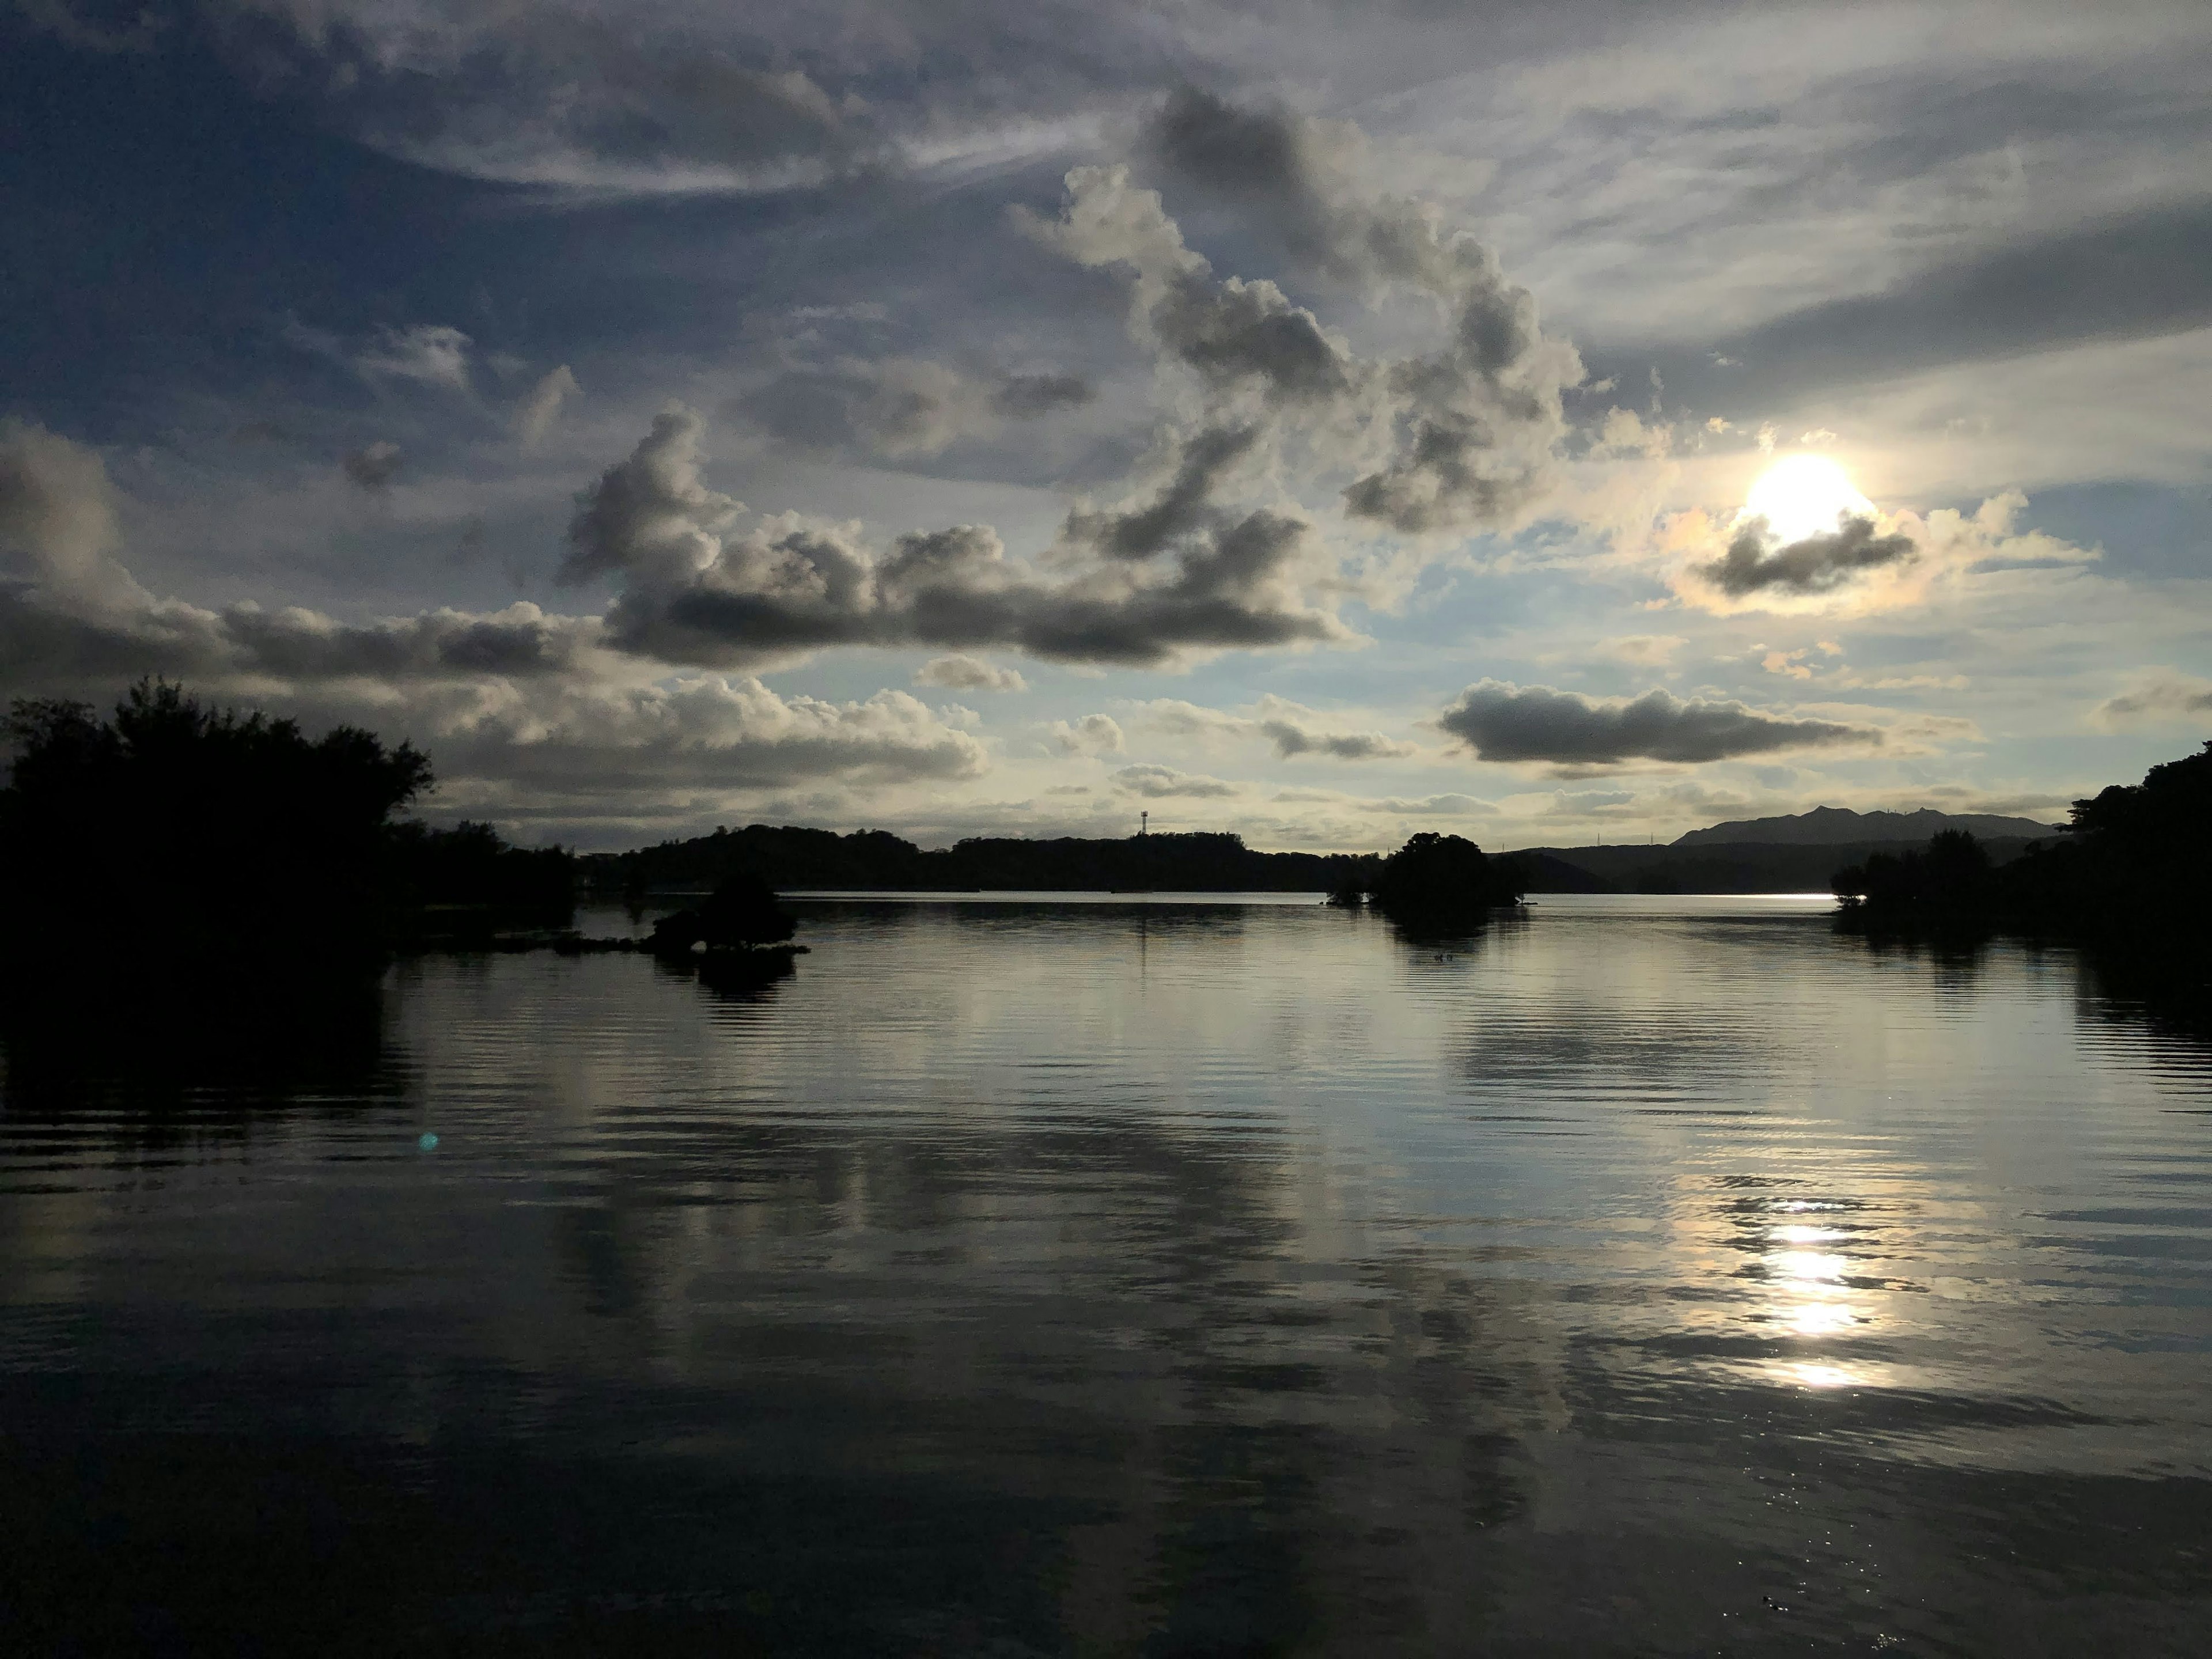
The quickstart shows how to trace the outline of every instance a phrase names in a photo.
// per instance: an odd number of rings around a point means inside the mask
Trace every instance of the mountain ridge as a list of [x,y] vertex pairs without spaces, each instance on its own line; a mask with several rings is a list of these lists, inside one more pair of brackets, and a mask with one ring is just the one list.
[[1911,812],[1878,811],[1868,812],[1823,805],[1801,814],[1726,822],[1685,833],[1668,844],[1680,848],[1752,842],[1771,845],[1834,845],[1881,842],[1924,842],[1941,830],[1964,830],[1981,839],[2049,836],[2060,832],[2060,827],[2027,818],[1986,814],[1952,814],[1925,807]]

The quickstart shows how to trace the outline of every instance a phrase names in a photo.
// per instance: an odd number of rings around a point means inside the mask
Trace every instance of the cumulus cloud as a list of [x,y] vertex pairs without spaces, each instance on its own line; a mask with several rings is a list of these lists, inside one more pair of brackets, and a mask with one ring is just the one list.
[[[120,542],[115,497],[99,454],[33,423],[12,417],[0,421],[0,550],[7,573],[50,604],[75,609],[139,603],[148,596],[112,557]],[[0,583],[0,605],[25,592]]]
[[1793,720],[1759,713],[1739,702],[1678,699],[1660,689],[1632,699],[1595,699],[1544,686],[1524,687],[1486,679],[1466,690],[1438,718],[1437,724],[1487,762],[1542,762],[1571,767],[1613,765],[1638,759],[1692,764],[1752,755],[1811,748],[1878,746],[1884,738],[1879,730],[1815,720]]
[[387,488],[401,469],[404,457],[398,445],[389,441],[376,441],[358,450],[345,453],[341,460],[342,471],[351,483],[365,490],[376,491]]
[[1404,757],[1415,752],[1415,745],[1375,732],[1331,732],[1312,729],[1285,718],[1261,721],[1261,728],[1274,744],[1279,756],[1285,759],[1303,755],[1319,755],[1342,760],[1361,760]]
[[1114,786],[1123,793],[1150,799],[1188,798],[1218,798],[1233,796],[1242,793],[1237,786],[1223,780],[1200,775],[1188,774],[1164,765],[1141,764],[1121,769],[1111,775]]
[[605,646],[599,617],[551,616],[528,603],[484,614],[447,610],[354,623],[297,607],[210,609],[149,593],[114,559],[117,530],[112,489],[97,453],[33,425],[0,424],[0,695],[111,696],[117,684],[149,673],[184,680],[213,695],[242,696],[314,720],[362,721],[430,744],[449,789],[447,804],[506,800],[517,789],[586,818],[613,802],[627,813],[656,788],[723,793],[824,779],[850,787],[975,777],[988,765],[984,746],[904,691],[886,690],[850,703],[775,694],[754,678],[695,674],[673,679]]
[[914,673],[915,684],[955,690],[988,690],[997,692],[1022,692],[1028,689],[1026,679],[1016,670],[1003,668],[968,654],[956,654],[932,659]]
[[2160,668],[2142,678],[2129,690],[2102,702],[2093,712],[2092,718],[2097,724],[2112,726],[2160,722],[2189,722],[2212,716],[2212,681]]
[[1190,651],[1341,641],[1351,635],[1331,612],[1304,601],[1300,588],[1314,561],[1310,525],[1266,508],[1216,520],[1175,547],[1170,562],[1122,558],[1054,581],[1008,558],[996,532],[981,526],[902,534],[882,554],[866,545],[854,526],[825,524],[788,513],[738,527],[744,507],[702,482],[700,417],[675,407],[658,417],[639,447],[580,497],[561,579],[572,582],[613,573],[623,586],[607,617],[610,637],[621,648],[669,662],[726,668],[775,661],[831,645],[1009,647],[1060,661],[1161,664]]
[[1130,272],[1130,329],[1164,364],[1191,375],[1208,406],[1184,436],[1185,460],[1164,469],[1185,484],[1186,512],[1202,501],[1203,452],[1237,434],[1243,449],[1270,455],[1294,433],[1307,436],[1328,467],[1359,456],[1369,468],[1342,489],[1346,514],[1409,533],[1504,526],[1530,508],[1550,487],[1554,448],[1565,428],[1562,392],[1583,377],[1574,349],[1543,335],[1530,295],[1505,280],[1492,253],[1472,238],[1447,230],[1421,204],[1364,191],[1333,159],[1333,149],[1358,143],[1357,131],[1277,111],[1244,109],[1188,89],[1170,99],[1149,131],[1151,153],[1170,173],[1229,194],[1283,225],[1293,246],[1324,274],[1360,280],[1376,297],[1405,288],[1434,303],[1446,325],[1444,345],[1425,356],[1390,362],[1364,360],[1272,281],[1217,276],[1210,261],[1189,246],[1156,191],[1137,186],[1125,165],[1073,168],[1058,218],[1016,217],[1034,237],[1078,264]]
[[1701,574],[1729,597],[1739,599],[1769,588],[1795,594],[1817,594],[1830,591],[1863,570],[1916,558],[1918,550],[1911,537],[1901,533],[1880,534],[1871,517],[1846,517],[1835,532],[1814,535],[1777,546],[1764,518],[1753,517],[1736,531],[1722,557],[1702,568]]
[[1103,714],[1091,714],[1073,722],[1054,720],[1049,729],[1054,743],[1061,753],[1070,755],[1100,755],[1126,752],[1126,737],[1119,723]]
[[[1426,295],[1445,315],[1447,342],[1433,354],[1384,366],[1376,376],[1323,356],[1317,334],[1285,317],[1273,324],[1306,369],[1297,384],[1318,387],[1323,367],[1332,385],[1373,386],[1390,449],[1385,463],[1345,489],[1346,512],[1408,533],[1501,526],[1531,507],[1549,488],[1553,448],[1564,432],[1563,392],[1583,379],[1575,349],[1543,333],[1533,295],[1505,277],[1493,252],[1470,236],[1449,230],[1425,204],[1362,188],[1349,165],[1363,142],[1355,127],[1311,120],[1284,110],[1240,107],[1202,91],[1187,88],[1170,98],[1149,131],[1152,152],[1173,174],[1249,204],[1274,221],[1292,246],[1334,274],[1385,291],[1399,287]],[[1167,258],[1167,240],[1152,229],[1142,240],[1157,261]],[[1133,203],[1119,216],[1131,227],[1146,216]]]
[[515,428],[525,447],[535,447],[547,435],[567,400],[581,395],[581,388],[568,365],[557,366],[538,380],[519,404],[515,415]]

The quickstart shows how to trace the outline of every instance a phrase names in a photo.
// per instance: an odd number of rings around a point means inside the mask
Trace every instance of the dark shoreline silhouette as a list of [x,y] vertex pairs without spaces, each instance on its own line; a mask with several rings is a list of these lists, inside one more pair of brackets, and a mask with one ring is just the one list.
[[926,849],[883,830],[842,833],[820,829],[755,824],[623,853],[582,854],[576,860],[581,882],[595,896],[640,897],[656,892],[690,894],[710,889],[738,871],[756,875],[775,890],[1060,891],[1330,891],[1354,875],[1364,880],[1381,860],[1374,854],[1255,852],[1232,832],[1163,832],[1119,838],[971,838],[944,849]]
[[1968,831],[1944,830],[1920,848],[1878,853],[1835,871],[1831,886],[1842,902],[1838,928],[1875,939],[1918,938],[1965,945],[2002,933],[2075,946],[2083,951],[2105,981],[2146,1001],[2195,1003],[2197,1018],[2212,975],[2212,860],[2207,858],[2207,824],[2212,823],[2212,741],[2198,753],[2151,768],[2139,785],[2114,785],[2073,804],[2069,824],[2060,835],[2002,863]]
[[346,726],[310,740],[294,722],[204,706],[175,685],[141,681],[103,718],[81,702],[16,702],[5,725],[15,751],[8,787],[0,792],[0,865],[19,877],[12,951],[0,954],[0,969],[44,985],[78,972],[186,965],[295,979],[374,971],[389,951],[487,943],[514,930],[561,930],[574,913],[573,859],[564,849],[517,849],[482,823],[439,829],[397,816],[434,786],[430,759],[407,742],[389,747],[373,732]]

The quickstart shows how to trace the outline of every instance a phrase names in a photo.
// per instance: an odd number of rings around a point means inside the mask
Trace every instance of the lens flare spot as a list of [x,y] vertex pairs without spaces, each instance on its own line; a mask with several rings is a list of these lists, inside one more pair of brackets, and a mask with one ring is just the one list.
[[1786,544],[1813,535],[1835,532],[1843,516],[1873,516],[1875,505],[1855,488],[1842,467],[1828,457],[1801,453],[1775,463],[1752,485],[1738,522],[1763,516],[1771,533]]
[[417,1141],[418,1149],[425,1153],[434,1151],[440,1144],[440,1137],[434,1133],[426,1132],[420,1135]]

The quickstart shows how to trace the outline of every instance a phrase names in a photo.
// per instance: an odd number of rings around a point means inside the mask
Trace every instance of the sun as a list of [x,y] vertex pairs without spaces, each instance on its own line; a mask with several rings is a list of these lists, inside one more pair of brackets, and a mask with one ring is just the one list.
[[1753,484],[1738,521],[1764,516],[1771,532],[1785,544],[1836,531],[1840,516],[1873,516],[1874,504],[1856,490],[1841,465],[1824,456],[1802,453],[1775,463]]

